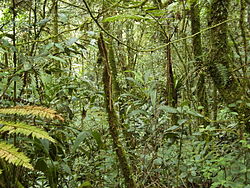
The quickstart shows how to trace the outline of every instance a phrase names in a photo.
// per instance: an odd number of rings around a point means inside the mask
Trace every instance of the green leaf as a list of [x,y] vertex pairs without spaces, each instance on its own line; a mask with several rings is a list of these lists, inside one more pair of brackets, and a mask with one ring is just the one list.
[[24,71],[28,71],[32,69],[32,67],[31,63],[27,62],[23,65],[24,67]]
[[188,114],[198,117],[205,117],[203,115],[193,110],[189,109],[185,112]]
[[65,163],[61,163],[61,166],[64,171],[69,174],[71,174],[71,170],[69,166]]
[[97,143],[97,144],[99,148],[103,148],[103,144],[104,145],[102,141],[101,134],[97,131],[91,131],[91,133],[93,137]]
[[53,59],[57,61],[59,61],[66,64],[68,63],[63,59],[59,57],[51,55],[47,56],[51,59]]
[[68,16],[67,15],[63,13],[59,13],[59,18],[61,22],[66,23],[68,20]]
[[127,80],[131,81],[139,87],[142,88],[143,87],[142,84],[133,78],[131,77],[126,77]]
[[81,184],[78,188],[84,188],[91,187],[92,186],[90,182],[89,181],[85,181],[85,182]]
[[17,188],[25,188],[20,181],[17,180],[16,185],[17,183]]
[[78,39],[79,38],[73,38],[69,39],[67,42],[66,40],[66,45],[69,46],[70,46],[75,43]]
[[45,44],[45,50],[47,50],[51,49],[54,45],[54,43],[52,41],[50,44],[49,42],[46,46]]
[[150,97],[153,108],[155,108],[156,104],[157,96],[157,91],[156,90],[152,90],[151,92],[150,90]]
[[181,125],[188,121],[187,119],[179,119],[177,123],[179,124],[177,125]]
[[47,163],[46,163],[44,159],[40,159],[36,162],[35,169],[41,171],[45,173],[48,169]]
[[38,22],[37,21],[37,25],[39,25],[43,26],[52,19],[44,18],[46,19],[43,19]]
[[118,15],[110,17],[104,19],[103,22],[113,22],[117,21],[131,19],[136,20],[149,19],[142,16],[136,15],[122,14],[124,15],[120,14],[122,15]]
[[167,8],[168,11],[170,12],[175,10],[178,9],[179,5],[179,3],[178,2],[174,2],[170,4]]
[[232,103],[227,106],[231,108],[233,107],[236,107],[236,104],[234,103]]
[[55,46],[59,49],[63,51],[64,51],[64,47],[59,43],[55,43]]
[[0,47],[0,53],[7,53],[8,51]]
[[[12,79],[12,81],[17,81],[15,82],[21,81],[21,78],[18,76],[14,76]],[[18,73],[24,72],[23,68],[22,70],[18,70],[21,71]]]
[[167,113],[178,113],[177,109],[169,106],[163,105],[164,106],[160,106],[159,109],[165,111]]
[[84,131],[84,132],[79,133],[74,143],[72,148],[72,152],[74,153],[84,139],[85,139],[89,136],[88,132]]
[[179,128],[180,127],[175,125],[171,127],[166,130],[167,131],[171,131],[175,130]]
[[149,116],[148,115],[147,111],[143,110],[133,110],[133,111],[129,113],[129,117],[141,115]]
[[166,14],[166,11],[164,10],[159,10],[155,7],[146,7],[145,9],[147,13],[149,13],[154,16],[160,17]]
[[42,139],[37,140],[41,143],[43,151],[45,152],[45,154],[49,155],[49,146],[50,144],[48,140]]
[[158,166],[161,165],[162,165],[163,161],[163,159],[161,158],[156,158],[153,162],[154,164]]

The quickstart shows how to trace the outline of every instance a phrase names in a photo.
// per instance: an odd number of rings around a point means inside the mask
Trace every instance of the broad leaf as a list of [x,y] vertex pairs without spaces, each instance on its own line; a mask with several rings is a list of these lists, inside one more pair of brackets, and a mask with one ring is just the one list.
[[79,133],[74,143],[72,148],[72,152],[74,153],[81,143],[85,139],[89,136],[89,133],[85,131],[80,133]]
[[97,143],[97,144],[99,148],[103,148],[103,144],[104,145],[102,141],[101,134],[97,131],[91,131],[91,133],[93,137]]
[[66,64],[68,63],[63,59],[59,57],[51,55],[47,56],[51,59],[53,59],[57,61],[59,61]]
[[37,21],[37,25],[39,25],[43,26],[52,19],[44,18],[46,19],[43,19],[38,22]]
[[163,105],[164,106],[160,106],[159,109],[162,110],[167,113],[178,113],[177,109],[169,106]]
[[79,38],[73,38],[69,39],[67,42],[66,40],[66,45],[69,46],[70,46],[75,43],[78,39]]
[[166,130],[167,131],[171,131],[175,130],[179,128],[180,127],[175,125],[171,127]]
[[134,111],[130,112],[129,117],[141,115],[149,116],[148,115],[147,111],[141,110],[132,110]]

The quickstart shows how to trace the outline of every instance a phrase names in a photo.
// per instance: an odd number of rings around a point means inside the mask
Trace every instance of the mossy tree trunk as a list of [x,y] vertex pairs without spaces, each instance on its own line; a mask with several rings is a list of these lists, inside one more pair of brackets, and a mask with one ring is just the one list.
[[[178,100],[177,95],[177,90],[175,86],[175,81],[173,67],[172,52],[171,48],[171,44],[170,44],[165,47],[166,60],[165,66],[166,80],[166,104],[172,107],[177,107]],[[168,31],[170,27],[169,25],[170,25],[168,21],[165,22],[167,23],[161,25],[161,32],[160,37],[163,42],[167,44],[171,42],[171,37],[174,35],[168,34]],[[165,8],[164,6],[167,6],[173,2],[171,1],[169,1],[163,6],[163,4],[161,0],[154,0],[154,5],[160,10]],[[172,124],[177,124],[178,118],[176,114],[172,114],[171,117]]]
[[[110,67],[110,72],[112,79],[112,97],[114,101],[115,102],[119,105],[123,103],[122,102],[119,98],[122,91],[121,90],[119,83],[117,79],[117,76],[119,68],[116,58],[115,49],[118,47],[113,44],[115,44],[112,38],[108,36],[107,52],[108,50],[108,59]],[[128,131],[129,127],[125,125],[124,121],[126,116],[125,112],[124,107],[120,106],[118,106],[117,111],[119,114],[119,127],[122,131],[122,133],[125,139],[126,144],[125,147],[126,147],[130,150],[135,148],[135,139],[132,132]],[[125,67],[126,70],[134,70],[134,66],[136,64],[131,62],[134,62],[134,53],[131,49],[127,49],[127,56],[128,61]],[[136,165],[134,162],[136,157],[137,158],[135,153],[131,152],[128,159],[131,163],[131,167],[133,172],[136,172]],[[106,22],[102,24],[106,31],[112,33],[112,24],[107,22]],[[114,9],[109,9],[104,16],[104,18],[107,17],[114,16],[116,13],[112,10]],[[103,10],[107,10],[109,7],[109,3],[105,2],[103,2]],[[131,30],[130,32],[126,32],[126,36],[129,41],[132,36]],[[133,74],[126,74],[126,72],[123,73],[128,76],[133,76]],[[133,39],[132,41],[128,42],[128,44],[133,44]]]
[[[171,49],[171,45],[167,45],[166,50],[166,58],[167,56],[166,69],[167,80],[166,87],[166,100],[167,98],[166,104],[172,107],[177,107],[177,90],[176,90],[174,82],[175,82],[174,78],[173,67],[172,56]],[[178,118],[176,114],[172,114],[171,119],[172,120],[172,124],[177,124]],[[166,38],[166,43],[169,43],[170,41],[169,36],[167,40]]]
[[120,166],[123,175],[125,180],[126,187],[129,188],[135,188],[136,184],[129,164],[124,150],[122,144],[119,139],[119,133],[118,128],[121,127],[121,126],[115,111],[113,99],[113,87],[112,80],[113,82],[111,65],[110,65],[108,53],[102,34],[101,33],[98,43],[99,50],[104,64],[103,79],[105,98],[106,106],[107,114],[108,112],[109,131],[112,138],[114,150],[115,150]]
[[[249,103],[249,99],[247,96],[245,88],[241,86],[240,81],[235,78],[233,74],[232,68],[232,63],[230,57],[230,51],[228,43],[227,30],[228,30],[227,23],[225,23],[211,29],[211,35],[210,39],[212,49],[210,53],[210,61],[208,65],[208,70],[212,78],[215,85],[223,99],[226,104],[228,104],[232,111],[237,111],[240,124],[240,130],[245,126],[248,131],[250,131],[250,123],[249,121],[250,117],[249,113],[250,111],[250,107],[246,104]],[[209,26],[215,25],[223,22],[228,19],[228,11],[230,0],[213,0],[211,4],[210,11]]]
[[[13,34],[13,39],[12,43],[14,50],[13,55],[13,59],[14,73],[18,72],[17,71],[18,62],[17,55],[17,49],[16,42],[17,44],[16,27],[16,23],[17,9],[15,0],[12,0],[12,4],[13,16],[12,18],[13,26],[12,30]],[[13,166],[13,183],[12,185],[13,187],[16,186],[16,185],[18,178],[19,173],[17,167],[15,166]],[[16,106],[17,92],[17,83],[18,82],[14,81],[13,86],[14,91],[13,92],[14,106]],[[14,135],[13,141],[15,146],[17,146],[17,144],[16,135]],[[14,121],[16,121],[16,115],[14,118]]]
[[[193,39],[192,44],[193,42],[193,51],[194,57],[199,73],[199,77],[197,85],[197,92],[196,92],[199,105],[203,107],[203,109],[199,111],[204,114],[206,116],[208,116],[208,106],[206,93],[205,82],[205,75],[203,69],[204,69],[204,65],[202,55],[203,57],[202,47],[201,34],[197,34],[199,35],[195,35],[192,39]],[[200,10],[198,2],[198,0],[193,0],[191,4],[191,30],[192,34],[194,34],[200,32]],[[203,119],[205,118],[203,118],[198,122],[206,126],[208,122]]]
[[[59,43],[59,28],[58,15],[59,17],[58,12],[58,0],[52,0],[52,12],[53,28],[53,41],[55,44]],[[61,67],[61,65],[59,61],[55,60],[52,60],[55,62],[53,62],[56,69],[58,69],[56,75],[60,77],[61,75],[60,71]],[[57,48],[56,47],[54,53],[56,57],[59,53],[59,49]]]

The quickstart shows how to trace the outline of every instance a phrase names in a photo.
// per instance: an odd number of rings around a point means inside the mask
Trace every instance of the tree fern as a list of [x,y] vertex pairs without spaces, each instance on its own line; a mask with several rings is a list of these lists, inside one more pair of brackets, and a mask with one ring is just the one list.
[[9,162],[10,163],[15,164],[13,165],[21,166],[25,167],[29,169],[33,169],[32,165],[30,163],[30,159],[23,153],[18,151],[17,147],[16,149],[12,144],[7,144],[4,142],[0,142],[0,158],[2,158]]

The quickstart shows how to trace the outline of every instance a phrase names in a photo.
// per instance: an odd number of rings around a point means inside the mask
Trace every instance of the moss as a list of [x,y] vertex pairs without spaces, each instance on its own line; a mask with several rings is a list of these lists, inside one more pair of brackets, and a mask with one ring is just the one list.
[[132,172],[125,153],[121,143],[119,139],[119,135],[118,128],[121,127],[116,112],[114,108],[113,97],[113,87],[112,80],[113,82],[112,74],[112,70],[110,67],[110,63],[108,58],[108,54],[102,35],[100,35],[100,37],[98,41],[98,45],[101,56],[102,55],[104,62],[103,79],[105,98],[106,108],[107,114],[108,112],[109,131],[112,138],[114,150],[115,150],[120,166],[122,172],[125,179],[125,181],[126,187],[131,188],[135,188],[136,184],[133,178]]
[[[230,51],[227,39],[227,25],[226,23],[212,29],[211,32],[211,37],[210,37],[212,48],[210,55],[210,59],[208,67],[208,70],[212,78],[215,85],[223,99],[228,105],[237,103],[237,101],[247,101],[246,97],[241,98],[244,96],[244,92],[242,88],[234,77],[230,71],[230,66],[232,63],[228,55]],[[229,0],[213,0],[211,5],[210,16],[210,20],[209,22],[210,26],[216,24],[221,23],[226,20],[227,20],[228,14]],[[238,117],[240,126],[246,126],[250,132],[249,117],[249,113],[250,109],[245,105],[234,105],[230,107],[232,111],[236,111],[239,115]]]

